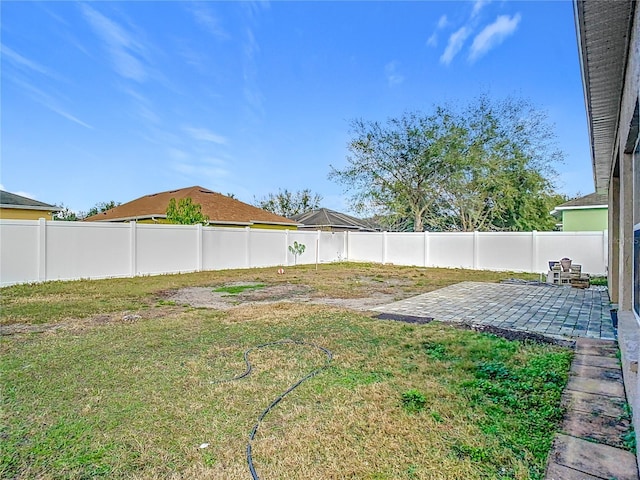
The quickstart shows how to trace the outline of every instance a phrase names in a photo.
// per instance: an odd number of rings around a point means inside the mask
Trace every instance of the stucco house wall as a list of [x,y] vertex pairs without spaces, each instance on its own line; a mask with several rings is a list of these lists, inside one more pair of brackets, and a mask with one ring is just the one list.
[[562,219],[563,231],[602,231],[608,229],[608,212],[606,208],[601,208],[597,209],[586,209],[566,210],[562,212]]
[[4,208],[0,207],[0,219],[30,220],[37,220],[41,218],[48,220],[52,220],[53,215],[53,211],[37,210],[32,210],[21,208]]

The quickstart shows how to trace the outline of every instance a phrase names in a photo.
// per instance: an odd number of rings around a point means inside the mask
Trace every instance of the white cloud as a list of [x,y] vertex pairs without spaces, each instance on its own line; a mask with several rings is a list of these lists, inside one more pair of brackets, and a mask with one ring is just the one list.
[[184,127],[183,130],[188,134],[195,140],[205,141],[215,143],[222,145],[227,144],[227,139],[224,137],[208,130],[204,128]]
[[472,18],[477,16],[480,12],[484,6],[485,6],[491,2],[491,0],[475,0],[471,16]]
[[386,64],[384,69],[388,84],[391,87],[401,84],[404,80],[404,76],[397,71],[398,65],[397,61],[393,61]]
[[440,58],[440,62],[446,65],[449,65],[453,59],[459,52],[462,48],[466,40],[471,32],[468,27],[464,26],[449,36],[449,40],[447,46],[445,50]]
[[15,78],[11,78],[12,81],[27,93],[30,98],[35,102],[40,104],[57,114],[77,124],[89,129],[94,129],[91,125],[83,121],[69,112],[65,108],[60,105],[59,95],[54,96],[47,93],[32,85],[26,81]]
[[186,161],[189,157],[188,153],[187,153],[182,150],[175,148],[169,148],[168,153],[170,157],[176,160],[181,161]]
[[521,19],[521,15],[519,13],[511,17],[508,15],[499,15],[492,24],[486,26],[474,39],[470,49],[469,60],[474,61],[481,57],[493,48],[499,45],[509,36],[515,32]]
[[223,178],[228,176],[230,172],[226,169],[186,163],[175,163],[172,168],[179,173],[187,176],[199,178],[205,177],[209,180],[213,180]]
[[191,4],[189,10],[194,17],[197,23],[204,27],[207,31],[215,37],[221,39],[228,39],[229,35],[221,25],[220,21],[210,9],[204,3],[196,2]]
[[0,184],[0,190],[11,193],[21,196],[29,198],[35,200],[37,200],[36,196],[28,192],[22,191],[14,191],[6,189],[3,184]]
[[0,51],[3,56],[16,66],[42,74],[51,77],[56,77],[58,76],[45,67],[19,54],[10,48],[3,44],[0,44]]
[[449,23],[447,15],[442,15],[439,19],[436,28],[432,34],[427,41],[427,45],[433,47],[437,46],[438,40],[438,31],[443,29],[450,25]]
[[83,5],[82,8],[84,15],[96,34],[103,40],[111,57],[114,68],[118,74],[126,78],[140,82],[144,82],[148,76],[143,60],[144,47],[130,32],[126,31],[123,27],[87,5]]

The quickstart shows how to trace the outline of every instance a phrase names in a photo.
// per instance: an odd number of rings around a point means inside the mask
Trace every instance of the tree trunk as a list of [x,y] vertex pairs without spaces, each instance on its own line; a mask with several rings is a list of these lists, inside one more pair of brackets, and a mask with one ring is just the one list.
[[423,223],[423,221],[420,213],[416,213],[415,215],[414,222],[414,232],[422,232],[424,228]]

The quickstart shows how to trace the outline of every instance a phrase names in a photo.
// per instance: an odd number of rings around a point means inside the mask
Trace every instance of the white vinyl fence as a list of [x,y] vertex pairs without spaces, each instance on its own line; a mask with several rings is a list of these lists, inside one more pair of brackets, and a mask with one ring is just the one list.
[[297,258],[297,263],[308,264],[341,261],[360,261],[406,265],[534,272],[547,272],[547,261],[567,257],[582,265],[584,273],[603,274],[607,271],[607,232],[451,233],[340,233],[214,227],[126,223],[40,221],[24,220],[0,220],[0,284],[4,286],[19,283],[90,278],[126,277],[209,270],[294,265],[294,258],[287,248],[296,241],[306,246],[305,252]]

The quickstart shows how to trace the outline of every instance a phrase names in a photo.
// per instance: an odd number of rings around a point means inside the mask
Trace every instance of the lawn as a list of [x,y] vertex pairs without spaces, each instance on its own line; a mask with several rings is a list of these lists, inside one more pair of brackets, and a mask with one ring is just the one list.
[[[567,378],[572,352],[559,347],[507,340],[434,322],[422,326],[375,319],[368,313],[308,303],[241,304],[227,312],[163,303],[166,290],[195,285],[219,288],[232,281],[295,282],[309,286],[312,296],[356,296],[391,288],[400,298],[466,279],[494,281],[512,274],[342,264],[320,268],[296,267],[280,277],[269,269],[99,281],[65,282],[2,289],[2,324],[57,324],[62,328],[4,336],[0,347],[2,384],[0,478],[121,478],[148,479],[251,478],[246,456],[248,437],[262,411],[292,385],[317,369],[322,369],[282,399],[261,422],[252,444],[253,463],[260,479],[306,478],[424,479],[542,478],[547,453],[561,414],[560,395]],[[328,364],[326,352],[307,344],[285,343],[255,347],[286,339],[324,347],[333,354]],[[230,382],[245,371],[244,352],[250,348],[251,375]],[[118,312],[105,322],[103,312]],[[127,321],[125,312],[140,313]],[[48,316],[47,304],[57,305]]]

